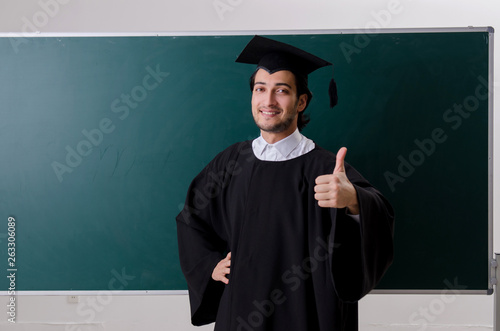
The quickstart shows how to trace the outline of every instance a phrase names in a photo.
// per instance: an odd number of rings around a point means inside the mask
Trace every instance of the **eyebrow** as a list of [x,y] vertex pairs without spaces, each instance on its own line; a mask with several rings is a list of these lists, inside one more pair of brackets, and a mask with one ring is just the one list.
[[[276,83],[275,86],[285,86],[291,89],[292,89],[292,86],[286,83]],[[263,82],[255,82],[254,85],[260,84],[261,85],[267,85],[267,83]]]

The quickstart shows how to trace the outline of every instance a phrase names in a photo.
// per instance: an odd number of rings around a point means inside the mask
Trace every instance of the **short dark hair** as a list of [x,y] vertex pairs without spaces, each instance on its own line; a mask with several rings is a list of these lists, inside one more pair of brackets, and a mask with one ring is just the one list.
[[[307,97],[306,105],[303,111],[298,114],[298,118],[297,125],[300,132],[310,121],[309,115],[306,115],[305,112],[313,96],[311,92],[308,87],[308,80],[307,76],[302,75],[292,72],[294,74],[297,91],[297,95],[298,97],[306,93]],[[250,78],[250,88],[253,93],[254,86],[255,82],[255,78],[258,68]]]

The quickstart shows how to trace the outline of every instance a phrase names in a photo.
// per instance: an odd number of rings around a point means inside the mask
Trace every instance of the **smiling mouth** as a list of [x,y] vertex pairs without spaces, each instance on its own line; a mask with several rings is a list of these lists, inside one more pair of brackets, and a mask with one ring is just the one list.
[[265,115],[276,115],[280,113],[279,111],[270,111],[260,110],[261,113]]

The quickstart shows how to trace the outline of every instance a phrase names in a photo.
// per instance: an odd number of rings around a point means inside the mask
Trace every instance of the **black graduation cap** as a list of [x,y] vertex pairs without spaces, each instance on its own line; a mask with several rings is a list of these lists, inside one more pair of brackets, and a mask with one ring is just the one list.
[[[333,64],[305,51],[290,45],[284,43],[260,36],[254,36],[237,58],[236,62],[241,63],[256,64],[258,69],[262,68],[271,74],[278,71],[284,70],[288,70],[297,75],[303,75],[306,79],[309,74],[318,69]],[[338,100],[336,84],[332,77],[329,88],[330,104],[332,108],[336,105]]]

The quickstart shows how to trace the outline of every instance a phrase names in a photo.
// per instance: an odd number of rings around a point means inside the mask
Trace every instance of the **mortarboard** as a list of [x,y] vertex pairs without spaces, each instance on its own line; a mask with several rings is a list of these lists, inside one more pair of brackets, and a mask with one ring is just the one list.
[[[297,75],[301,75],[305,78],[314,71],[320,68],[331,65],[331,63],[305,51],[290,45],[260,36],[254,36],[235,61],[239,63],[256,64],[258,69],[263,69],[267,71],[271,74],[278,71],[284,70],[288,70]],[[330,107],[334,107],[338,101],[336,84],[332,77],[329,89],[330,103]]]

